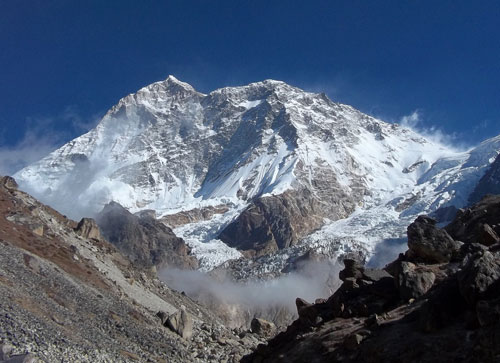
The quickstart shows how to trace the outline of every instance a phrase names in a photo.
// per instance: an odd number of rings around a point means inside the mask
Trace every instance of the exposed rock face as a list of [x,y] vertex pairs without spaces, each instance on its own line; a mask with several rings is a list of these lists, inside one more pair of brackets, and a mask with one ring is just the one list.
[[309,233],[320,226],[323,220],[322,213],[318,213],[318,203],[308,190],[304,190],[304,195],[299,198],[298,193],[286,192],[280,195],[258,198],[231,223],[222,232],[218,237],[229,246],[245,251],[249,251],[249,255],[261,256],[292,246],[298,242],[299,238]]
[[470,305],[473,305],[480,300],[495,298],[500,295],[500,256],[487,251],[482,252],[484,253],[479,253],[474,256],[470,256],[463,269],[459,272],[458,277],[459,286],[461,294]]
[[0,343],[0,361],[8,360],[13,350],[13,346],[9,344]]
[[88,218],[82,218],[75,229],[75,232],[85,238],[99,240],[101,239],[101,234],[98,226],[94,219]]
[[251,328],[252,332],[261,336],[265,337],[269,337],[273,336],[276,330],[276,326],[273,323],[261,318],[254,318],[251,322]]
[[117,203],[111,202],[104,207],[97,217],[97,222],[104,236],[134,262],[140,265],[148,267],[153,265],[158,266],[165,266],[185,268],[193,268],[197,267],[197,260],[192,256],[190,256],[190,249],[181,238],[176,237],[173,231],[147,213],[140,216],[133,215]]
[[497,216],[500,214],[500,196],[496,195],[487,195],[479,202],[469,208],[459,210],[457,214],[456,219],[445,228],[448,233],[455,239],[468,243],[480,243],[488,245],[495,241],[500,233],[500,224]]
[[495,160],[490,166],[486,172],[482,177],[472,192],[469,197],[469,203],[472,204],[479,202],[485,195],[490,194],[500,194],[500,155],[498,155]]
[[425,294],[432,286],[435,280],[435,274],[431,271],[427,271],[422,267],[418,267],[413,263],[405,261],[401,261],[398,267],[398,271],[396,276],[396,280],[401,298],[405,300],[415,299]]
[[165,323],[165,327],[166,326],[179,335],[183,338],[187,340],[191,338],[193,333],[193,321],[191,317],[184,308],[182,308],[176,312],[168,317]]
[[17,189],[18,187],[18,185],[15,179],[9,176],[2,176],[0,180],[0,184],[1,184],[8,189]]
[[436,263],[445,262],[449,262],[453,256],[453,255],[457,253],[461,244],[453,240],[446,231],[436,227],[436,221],[430,217],[424,216],[419,216],[408,228],[408,246],[409,248],[408,255],[413,258],[429,261]]
[[163,216],[160,220],[167,225],[172,228],[184,225],[190,223],[209,220],[215,215],[219,214],[223,214],[229,210],[228,206],[222,205],[216,207],[211,206],[203,208],[196,208],[186,211],[182,211],[174,214],[170,214]]
[[[447,228],[467,237],[464,244],[454,240],[443,230],[436,227],[433,221],[426,217],[419,217],[408,229],[409,250],[383,270],[368,270],[353,260],[344,261],[345,268],[340,274],[344,284],[326,301],[319,301],[312,305],[298,298],[297,305],[299,317],[287,330],[269,341],[267,346],[262,345],[252,354],[244,358],[242,362],[321,362],[325,361],[360,362],[489,362],[497,362],[500,355],[498,332],[500,328],[500,243],[488,245],[468,242],[479,240],[484,229],[475,227],[472,221],[463,220],[463,213]],[[500,222],[500,214],[496,213],[496,202],[490,198],[488,204],[484,201],[470,208],[473,217],[478,209],[485,211],[480,218],[473,218],[476,223],[486,221],[494,226]],[[457,228],[462,220],[464,229]],[[387,286],[382,281],[390,282]]]

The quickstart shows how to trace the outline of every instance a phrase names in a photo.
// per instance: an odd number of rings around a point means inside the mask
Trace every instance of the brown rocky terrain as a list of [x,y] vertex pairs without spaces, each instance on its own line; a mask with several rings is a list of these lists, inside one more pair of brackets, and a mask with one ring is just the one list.
[[470,208],[459,211],[456,219],[444,229],[438,228],[434,220],[425,216],[419,216],[408,228],[408,251],[383,269],[366,269],[354,260],[344,260],[345,268],[339,274],[343,284],[329,299],[316,301],[313,305],[299,298],[296,302],[299,318],[265,345],[260,345],[254,353],[244,357],[243,362],[493,362],[500,362],[500,245],[497,233],[500,216],[500,196],[488,196]]
[[181,362],[194,361],[203,362],[238,361],[243,354],[248,353],[264,338],[259,335],[244,331],[226,329],[216,315],[183,294],[170,289],[158,280],[151,270],[135,265],[114,246],[101,237],[94,220],[85,219],[78,223],[74,222],[19,190],[13,178],[3,177],[0,185],[0,361],[83,362]]

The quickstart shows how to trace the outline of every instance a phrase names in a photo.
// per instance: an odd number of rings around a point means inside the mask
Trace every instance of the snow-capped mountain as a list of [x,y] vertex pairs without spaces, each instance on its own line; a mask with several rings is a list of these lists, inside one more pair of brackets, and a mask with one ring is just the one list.
[[500,137],[493,138],[468,151],[457,151],[426,138],[408,128],[378,120],[362,113],[349,106],[333,102],[324,94],[309,93],[279,81],[268,80],[240,87],[227,87],[203,94],[170,75],[165,81],[157,82],[121,99],[103,118],[96,128],[68,143],[38,162],[19,171],[15,176],[21,186],[40,199],[72,217],[98,212],[107,202],[114,200],[133,212],[151,209],[189,243],[206,269],[241,255],[234,247],[256,256],[285,251],[301,243],[340,253],[356,245],[370,255],[379,241],[404,236],[406,226],[417,214],[430,213],[448,206],[462,207],[466,204],[470,193],[500,151]]

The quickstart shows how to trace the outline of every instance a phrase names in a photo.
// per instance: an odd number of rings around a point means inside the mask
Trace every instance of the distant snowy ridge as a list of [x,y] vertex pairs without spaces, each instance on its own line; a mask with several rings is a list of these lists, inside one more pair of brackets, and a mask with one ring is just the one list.
[[356,238],[371,253],[380,240],[401,235],[408,221],[421,213],[429,213],[450,205],[461,207],[500,149],[500,137],[488,140],[470,151],[460,152],[428,139],[410,129],[378,120],[348,106],[332,102],[323,94],[308,93],[279,81],[268,80],[240,87],[227,87],[203,94],[170,75],[165,81],[157,82],[121,99],[103,118],[96,128],[68,143],[41,160],[19,171],[15,176],[21,186],[40,199],[72,217],[94,214],[112,199],[133,212],[153,208],[160,217],[197,209],[226,206],[227,212],[178,226],[174,231],[187,240],[208,269],[240,254],[217,239],[220,232],[255,200],[292,191],[312,195],[304,202],[321,222],[317,231],[309,235],[299,237],[310,245],[333,244],[344,238]]

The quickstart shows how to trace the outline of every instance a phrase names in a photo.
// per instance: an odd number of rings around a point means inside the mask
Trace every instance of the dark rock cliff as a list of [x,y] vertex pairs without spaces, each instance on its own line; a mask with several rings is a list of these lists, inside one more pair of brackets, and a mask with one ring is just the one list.
[[195,268],[198,266],[197,261],[194,257],[190,255],[190,249],[185,243],[183,239],[177,237],[170,228],[166,226],[147,213],[142,213],[138,216],[132,214],[116,202],[111,202],[105,206],[96,218],[102,233],[104,237],[135,263],[146,267],[157,266],[164,266],[184,268]]
[[500,154],[492,164],[480,180],[469,197],[469,203],[473,204],[478,202],[487,194],[500,194]]

